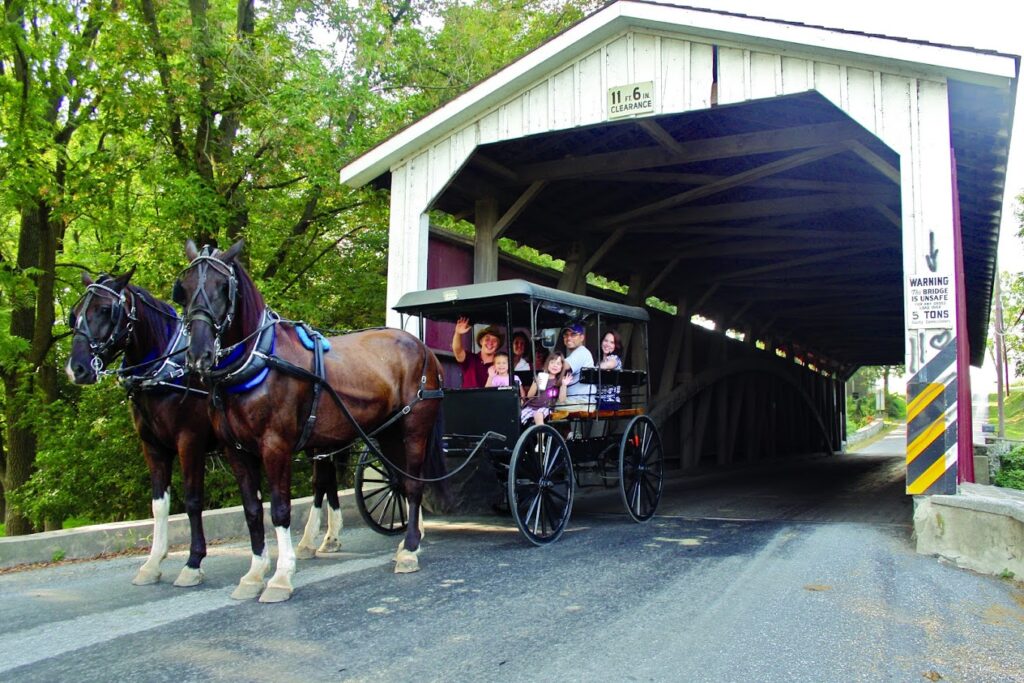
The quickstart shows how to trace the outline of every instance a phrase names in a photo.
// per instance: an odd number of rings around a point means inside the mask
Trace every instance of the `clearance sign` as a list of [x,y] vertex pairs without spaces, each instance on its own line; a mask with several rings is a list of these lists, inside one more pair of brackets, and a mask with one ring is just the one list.
[[909,307],[907,325],[909,329],[936,328],[951,328],[954,323],[954,280],[952,276],[938,273],[931,273],[924,276],[912,276],[908,277]]
[[634,115],[645,115],[654,113],[654,81],[645,82],[637,83],[614,87],[608,89],[608,110],[607,114],[609,119],[621,118]]

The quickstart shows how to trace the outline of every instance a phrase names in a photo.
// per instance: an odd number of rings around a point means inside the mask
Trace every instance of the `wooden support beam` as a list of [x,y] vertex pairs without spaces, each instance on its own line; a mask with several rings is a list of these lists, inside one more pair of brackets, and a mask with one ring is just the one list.
[[682,253],[669,261],[648,285],[643,292],[644,301],[648,297],[652,295],[655,290],[661,283],[675,268],[682,259]]
[[495,225],[495,240],[500,239],[505,233],[511,225],[514,220],[526,209],[544,188],[548,183],[545,181],[535,181],[520,195],[512,205],[497,221]]
[[494,226],[498,217],[498,201],[493,198],[484,198],[476,201],[475,208],[474,273],[474,283],[492,282],[497,280],[498,270],[498,246],[494,234]]
[[685,150],[679,142],[655,120],[646,118],[636,120],[637,125],[646,132],[660,145],[672,153],[680,155],[685,154]]
[[581,268],[584,274],[591,272],[593,269],[615,244],[619,242],[626,232],[626,227],[623,226],[613,232],[604,242],[588,259]]
[[792,259],[780,262],[731,272],[718,272],[712,277],[715,281],[755,275],[789,269],[798,266],[824,262],[840,259],[858,254],[869,253],[889,248],[883,245],[873,245],[865,247],[847,249],[796,259]]
[[897,228],[902,228],[902,219],[898,214],[886,205],[882,203],[878,203],[873,207],[894,226]]
[[695,200],[747,184],[757,180],[821,160],[834,155],[848,151],[848,147],[843,144],[827,144],[779,159],[687,191],[601,220],[596,223],[597,227],[616,225],[669,208],[677,207]]
[[659,226],[678,226],[711,223],[718,221],[736,221],[760,218],[822,214],[857,208],[872,207],[880,201],[885,201],[890,198],[875,195],[814,194],[801,196],[734,202],[704,206],[690,207],[678,212],[667,212],[661,216],[652,216],[630,228],[638,232],[646,232],[648,227]]
[[846,142],[850,150],[898,186],[900,183],[900,171],[887,161],[859,141],[854,139]]
[[477,151],[470,158],[470,163],[481,168],[490,173],[506,181],[514,183],[519,182],[519,176],[515,171]]
[[677,312],[674,318],[669,340],[665,356],[665,363],[662,369],[660,382],[657,393],[658,398],[663,398],[669,394],[675,385],[676,370],[686,329],[691,324],[686,299],[682,298],[677,301]]
[[706,160],[730,158],[798,149],[833,143],[839,140],[854,140],[865,134],[863,128],[851,121],[835,121],[831,122],[682,142],[676,152],[654,147],[603,153],[580,157],[527,164],[513,171],[523,181],[566,179],[606,173],[657,167]]
[[[782,178],[769,177],[749,182],[748,186],[761,188],[839,193],[849,194],[854,193],[862,193],[875,194],[890,191],[893,186],[889,183],[851,182]],[[620,183],[638,183],[647,185],[660,184],[674,184],[688,186],[700,186],[716,182],[728,177],[723,175],[650,171],[628,171],[606,175],[591,176],[593,180]]]
[[[557,284],[557,289],[564,291],[575,293],[584,293],[586,284],[585,273],[581,273],[581,268],[584,257],[584,245],[579,241],[571,243],[568,254],[565,260],[565,266]],[[581,292],[581,280],[583,291]]]

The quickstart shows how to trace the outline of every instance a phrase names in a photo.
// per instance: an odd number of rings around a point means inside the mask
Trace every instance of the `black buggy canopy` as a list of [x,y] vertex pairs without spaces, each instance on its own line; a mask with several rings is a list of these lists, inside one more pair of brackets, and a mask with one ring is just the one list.
[[434,321],[454,322],[461,316],[467,316],[475,323],[504,323],[508,312],[513,320],[528,322],[536,309],[537,318],[535,322],[537,328],[559,327],[569,322],[588,322],[595,314],[624,321],[648,323],[649,315],[643,308],[616,303],[592,297],[570,293],[518,279],[463,285],[411,292],[402,296],[393,308],[397,313],[421,316]]

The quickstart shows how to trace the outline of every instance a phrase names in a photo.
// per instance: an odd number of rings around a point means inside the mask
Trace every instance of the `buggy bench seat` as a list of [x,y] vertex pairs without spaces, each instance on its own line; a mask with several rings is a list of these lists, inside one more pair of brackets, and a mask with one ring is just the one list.
[[555,421],[570,419],[609,419],[636,416],[644,413],[643,408],[625,408],[614,410],[579,410],[574,406],[572,410],[562,410],[556,405],[551,414],[551,419]]
[[552,420],[579,419],[607,419],[631,417],[644,413],[645,393],[647,373],[637,370],[604,370],[594,367],[581,369],[581,383],[594,385],[597,397],[602,396],[602,389],[610,387],[618,387],[618,407],[600,407],[596,398],[591,404],[554,406],[551,416]]

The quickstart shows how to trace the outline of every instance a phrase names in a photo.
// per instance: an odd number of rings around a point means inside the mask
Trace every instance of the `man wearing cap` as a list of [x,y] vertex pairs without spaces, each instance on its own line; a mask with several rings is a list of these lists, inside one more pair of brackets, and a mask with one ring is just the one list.
[[585,384],[580,382],[580,372],[582,368],[595,366],[592,354],[585,345],[585,326],[580,323],[573,323],[565,328],[563,332],[563,342],[566,348],[566,365],[572,370],[573,376],[567,390],[567,398],[569,403],[589,403],[593,397],[594,388],[593,384]]
[[463,346],[462,337],[465,333],[469,332],[471,328],[468,318],[463,316],[459,318],[456,324],[452,342],[452,350],[455,358],[459,365],[463,375],[462,389],[483,388],[487,382],[489,368],[493,363],[495,354],[499,349],[503,341],[503,333],[493,326],[489,326],[479,331],[475,337],[480,349],[479,353],[467,353]]

